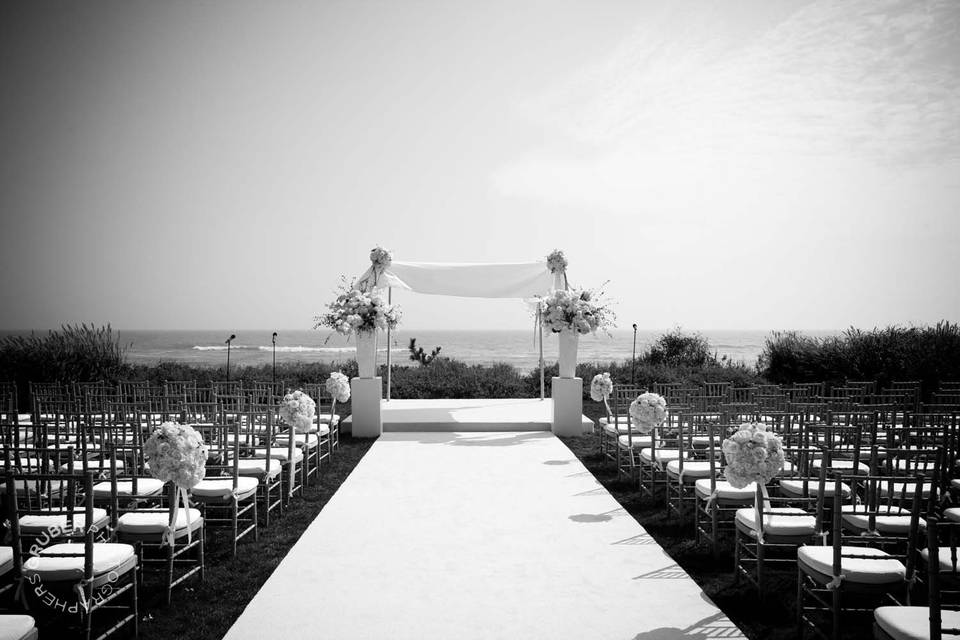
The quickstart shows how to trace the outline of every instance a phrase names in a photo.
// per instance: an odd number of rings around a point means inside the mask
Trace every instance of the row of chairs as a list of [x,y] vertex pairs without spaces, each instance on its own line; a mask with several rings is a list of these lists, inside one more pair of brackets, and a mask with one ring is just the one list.
[[[89,639],[95,631],[103,637],[124,628],[137,632],[138,592],[145,571],[155,572],[163,582],[168,603],[176,586],[204,574],[204,552],[210,528],[224,531],[218,538],[236,557],[239,543],[254,538],[285,512],[292,497],[319,478],[323,462],[336,454],[339,442],[339,418],[334,404],[325,402],[317,385],[310,392],[321,408],[313,425],[303,434],[284,424],[278,413],[279,394],[219,393],[211,400],[169,400],[160,412],[157,406],[136,400],[110,398],[94,408],[79,402],[75,396],[37,399],[33,413],[0,422],[5,480],[4,500],[9,524],[9,547],[1,547],[0,583],[10,592],[5,603],[13,611],[28,607],[45,615],[80,620],[79,635]],[[174,486],[151,477],[143,455],[143,445],[154,428],[164,420],[193,425],[209,448],[205,478],[183,496]]]
[[[755,394],[753,400],[731,397],[709,404],[688,394],[683,399],[662,386],[653,389],[668,398],[668,419],[652,433],[642,433],[632,421],[628,404],[646,389],[617,385],[606,415],[597,422],[598,447],[617,468],[618,476],[633,481],[640,495],[660,505],[701,543],[709,544],[717,557],[731,553],[735,580],[748,579],[763,596],[767,591],[770,572],[779,567],[797,567],[797,635],[810,632],[822,637],[839,638],[841,621],[852,611],[876,612],[877,637],[902,637],[896,624],[916,625],[917,611],[882,609],[877,605],[910,605],[911,599],[929,602],[931,616],[941,616],[943,574],[931,579],[928,561],[936,549],[927,539],[933,529],[939,541],[953,542],[952,524],[960,521],[960,508],[951,508],[947,502],[960,488],[956,475],[960,411],[939,409],[894,401],[876,404],[877,395],[860,397],[871,402],[837,402],[816,392],[801,397],[789,389]],[[785,467],[769,484],[732,485],[723,475],[725,461],[720,443],[744,422],[758,422],[781,437]],[[774,409],[756,402],[760,395],[788,397]],[[955,544],[950,565],[951,578],[956,575]],[[952,612],[944,612],[944,619],[956,626]],[[710,397],[714,390],[703,387],[697,393]],[[918,582],[927,585],[930,595],[922,594]]]

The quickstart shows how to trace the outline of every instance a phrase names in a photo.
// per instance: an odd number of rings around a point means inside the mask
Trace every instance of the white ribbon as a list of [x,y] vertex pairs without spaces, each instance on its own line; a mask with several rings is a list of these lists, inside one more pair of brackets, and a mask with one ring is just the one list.
[[[761,503],[755,501],[756,528],[758,544],[764,544],[763,533]],[[758,477],[757,482],[761,492],[763,500],[762,504],[767,510],[771,509],[768,492],[762,478]]]
[[705,505],[705,509],[709,511],[712,507],[714,502],[718,499],[720,493],[719,489],[715,489],[710,495],[707,500]]
[[190,513],[189,502],[186,489],[178,486],[174,502],[174,507],[172,521],[165,529],[163,536],[162,546],[175,546],[176,532],[180,506],[182,503],[187,523],[187,530],[188,544],[192,543],[191,518]]
[[830,582],[825,585],[825,588],[829,590],[835,590],[840,588],[843,579],[843,575],[836,575]]

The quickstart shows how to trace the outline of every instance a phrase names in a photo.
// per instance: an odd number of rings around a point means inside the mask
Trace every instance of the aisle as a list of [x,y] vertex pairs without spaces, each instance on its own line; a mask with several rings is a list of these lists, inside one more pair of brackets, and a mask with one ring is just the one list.
[[380,438],[314,521],[226,635],[226,640],[247,640],[311,638],[420,640],[502,638],[665,640],[693,637],[743,638],[737,629],[578,461],[560,440],[546,432],[497,433],[389,433]]

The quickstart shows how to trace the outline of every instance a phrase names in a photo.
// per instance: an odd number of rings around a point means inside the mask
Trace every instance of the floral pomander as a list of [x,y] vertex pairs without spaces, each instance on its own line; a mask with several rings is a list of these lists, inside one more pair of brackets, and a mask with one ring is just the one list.
[[609,398],[613,389],[613,385],[611,377],[607,371],[603,373],[595,375],[591,381],[590,392],[591,399],[597,402],[602,402]]
[[280,405],[280,415],[284,422],[292,427],[299,433],[306,433],[311,429],[316,412],[316,403],[309,395],[298,390],[285,395]]
[[665,399],[658,394],[647,392],[638,396],[631,404],[629,408],[629,413],[633,422],[641,433],[648,434],[664,423],[667,413]]
[[339,372],[331,372],[331,373],[325,385],[326,390],[336,402],[343,403],[349,401],[351,394],[350,384],[347,376]]
[[743,423],[733,435],[723,441],[722,450],[727,462],[725,469],[726,480],[735,488],[743,488],[755,481],[764,484],[770,481],[783,469],[784,457],[781,438],[775,434],[766,430],[766,425],[758,423]]
[[565,272],[568,265],[568,261],[561,250],[555,250],[549,254],[547,258],[547,264],[548,268],[552,274],[563,273]]
[[204,479],[209,447],[204,445],[202,435],[191,426],[178,424],[173,422],[164,422],[155,429],[144,443],[143,452],[151,475],[157,479],[165,482],[170,481],[180,489],[190,489]]

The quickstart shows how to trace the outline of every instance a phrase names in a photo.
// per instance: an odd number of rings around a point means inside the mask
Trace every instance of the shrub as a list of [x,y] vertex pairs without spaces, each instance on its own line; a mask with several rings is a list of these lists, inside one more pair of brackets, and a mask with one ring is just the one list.
[[701,367],[717,363],[716,359],[711,352],[709,342],[700,333],[687,334],[676,328],[670,332],[661,335],[641,358],[641,360],[654,365],[673,365]]

